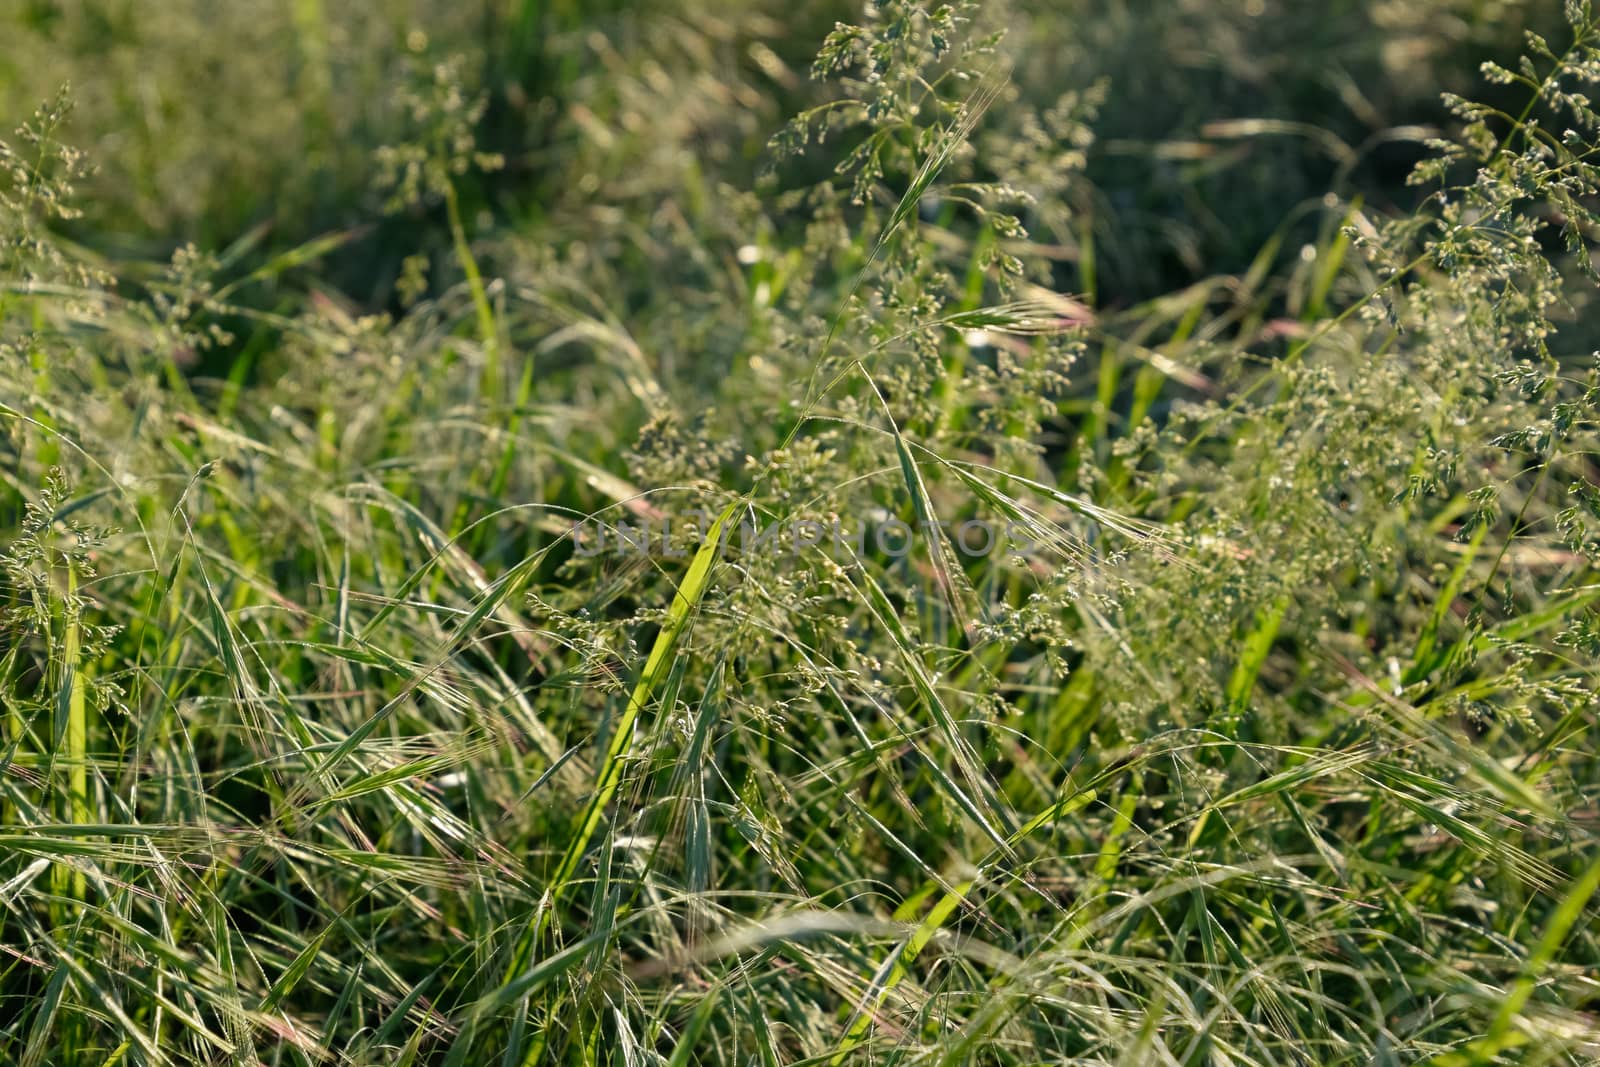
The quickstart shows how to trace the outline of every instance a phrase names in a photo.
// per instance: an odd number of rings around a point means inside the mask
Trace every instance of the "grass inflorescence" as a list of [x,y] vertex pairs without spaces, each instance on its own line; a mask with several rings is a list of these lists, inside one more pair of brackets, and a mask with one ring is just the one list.
[[[336,5],[301,1],[266,11],[178,2],[139,20],[128,4],[33,3],[0,19],[36,56],[0,65],[3,108],[48,75],[74,77],[0,147],[0,1063],[77,1064],[1576,1064],[1600,1061],[1595,681],[1600,655],[1600,377],[1591,257],[1600,226],[1600,14],[1589,4],[1361,3],[1311,23],[1289,5],[980,4],[752,5]],[[237,29],[249,45],[230,68],[212,38]]]

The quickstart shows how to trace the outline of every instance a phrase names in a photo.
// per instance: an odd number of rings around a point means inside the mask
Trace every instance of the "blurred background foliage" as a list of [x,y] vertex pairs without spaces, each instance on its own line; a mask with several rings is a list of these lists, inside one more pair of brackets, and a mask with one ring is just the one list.
[[[462,56],[462,91],[488,94],[479,146],[507,157],[504,172],[465,191],[470,208],[565,234],[583,229],[594,212],[670,199],[683,209],[706,201],[722,181],[741,188],[764,163],[766,140],[784,120],[826,92],[805,75],[823,34],[853,9],[844,2],[676,4],[526,0],[216,3],[205,0],[20,0],[0,12],[0,119],[10,129],[67,83],[77,104],[70,134],[99,166],[81,232],[107,253],[164,256],[184,240],[221,248],[263,224],[279,248],[376,219],[370,179],[373,150],[410,133],[394,92],[419,52],[431,62]],[[1444,119],[1439,93],[1474,86],[1480,60],[1517,48],[1524,27],[1548,28],[1559,20],[1558,5],[1497,0],[1334,0],[1328,3],[1131,0],[1023,2],[1005,8],[1007,62],[1015,63],[1014,94],[1044,104],[1100,84],[1106,88],[1086,175],[1055,231],[1068,285],[1112,303],[1132,303],[1213,273],[1241,272],[1280,227],[1315,232],[1315,203],[1328,191],[1404,208],[1412,201],[1402,184],[1426,134]],[[389,226],[350,248],[331,277],[359,300],[382,302],[413,239]]]

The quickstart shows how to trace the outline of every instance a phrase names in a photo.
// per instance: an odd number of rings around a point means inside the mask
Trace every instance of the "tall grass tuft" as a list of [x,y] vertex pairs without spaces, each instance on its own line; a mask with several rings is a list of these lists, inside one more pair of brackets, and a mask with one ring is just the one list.
[[[1328,16],[1355,44],[1287,57],[1283,98],[1363,100],[1349,73],[1404,44],[1482,83],[1350,146],[1340,124],[1219,110],[1199,141],[1179,129],[1130,144],[1140,74],[1106,60],[1067,86],[1043,67],[1130,24],[1132,6],[1065,36],[1086,7],[879,0],[837,20],[832,6],[416,6],[419,25],[303,2],[258,16],[256,54],[202,84],[220,92],[263,67],[295,72],[284,108],[141,112],[102,79],[82,88],[89,144],[159,142],[204,165],[183,179],[118,158],[95,185],[59,96],[0,149],[0,589],[0,1063],[478,1064],[1584,1063],[1595,1061],[1595,675],[1600,554],[1594,313],[1600,15],[1574,0],[1552,29],[1481,69],[1461,57],[1497,41],[1486,8],[1430,1],[1455,19],[1434,35],[1378,2]],[[1159,82],[1191,77],[1193,105],[1237,100],[1262,44],[1305,18],[1270,2],[1256,12],[1188,3],[1151,19]],[[148,59],[157,101],[206,53],[199,11],[182,4],[137,25],[120,5],[27,5],[45,71],[102,38]],[[339,224],[318,236],[249,229],[250,187],[315,144],[343,182]],[[1288,137],[1339,159],[1281,174],[1282,211],[1218,235],[1195,191],[1289,167]],[[107,220],[132,205],[158,251],[134,256]],[[1161,169],[1123,198],[1102,183],[1134,158]],[[1368,170],[1365,154],[1403,141],[1406,180]],[[1177,265],[1131,263],[1129,249],[1189,249]],[[370,250],[374,267],[355,293],[332,282]],[[385,85],[368,115],[344,87]],[[560,42],[501,39],[538,26]]]

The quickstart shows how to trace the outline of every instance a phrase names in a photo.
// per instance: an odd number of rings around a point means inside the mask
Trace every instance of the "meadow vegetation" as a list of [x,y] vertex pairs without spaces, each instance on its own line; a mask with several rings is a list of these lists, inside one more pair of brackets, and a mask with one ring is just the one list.
[[[17,0],[0,21],[0,317],[0,1062],[36,1065],[193,1064],[1580,1064],[1600,1062],[1600,784],[1594,691],[1600,660],[1600,334],[1593,255],[1600,225],[1600,12],[1588,1],[1457,0],[745,3]],[[761,537],[799,527],[913,531],[905,552],[875,536]]]

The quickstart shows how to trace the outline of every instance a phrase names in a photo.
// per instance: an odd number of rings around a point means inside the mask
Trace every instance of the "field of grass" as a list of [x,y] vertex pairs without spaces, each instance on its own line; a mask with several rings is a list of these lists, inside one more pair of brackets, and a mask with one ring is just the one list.
[[1467,1065],[1600,1063],[1600,273],[1600,11],[1588,0],[1012,0],[978,3],[605,0],[14,0],[0,8],[0,1063],[4,1065],[541,1065]]

